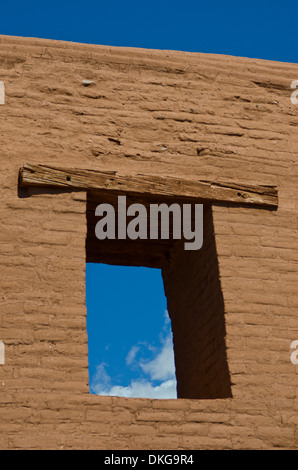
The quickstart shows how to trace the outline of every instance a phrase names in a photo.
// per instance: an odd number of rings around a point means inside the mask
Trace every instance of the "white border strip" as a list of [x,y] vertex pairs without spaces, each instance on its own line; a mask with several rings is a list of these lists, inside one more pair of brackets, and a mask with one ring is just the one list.
[[6,104],[5,103],[5,86],[3,81],[0,81],[0,105]]
[[4,365],[5,363],[5,347],[3,341],[0,341],[0,365]]

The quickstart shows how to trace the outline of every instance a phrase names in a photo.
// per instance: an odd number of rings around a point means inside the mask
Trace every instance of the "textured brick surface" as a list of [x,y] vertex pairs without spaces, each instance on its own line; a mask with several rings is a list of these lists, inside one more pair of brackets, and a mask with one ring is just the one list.
[[178,398],[192,398],[196,399],[217,398],[227,398],[232,396],[230,375],[227,360],[225,337],[226,336],[223,297],[220,282],[211,207],[206,205],[204,217],[203,249],[191,251],[185,251],[183,240],[172,250],[163,268],[163,273],[165,292],[168,302],[168,311],[172,321]]
[[[0,78],[5,84],[6,104],[0,107],[0,265],[0,339],[5,342],[6,364],[0,367],[0,448],[184,449],[297,448],[298,419],[297,368],[290,361],[290,343],[298,337],[298,304],[298,200],[297,196],[298,106],[290,103],[291,82],[298,78],[298,65],[232,57],[174,52],[115,48],[0,36]],[[26,162],[94,169],[119,170],[123,172],[171,175],[191,179],[209,179],[278,186],[280,207],[277,212],[248,208],[212,206],[212,215],[218,274],[224,307],[226,352],[233,398],[198,400],[192,399],[166,400],[132,399],[89,396],[85,293],[86,193],[18,189],[18,170]],[[97,83],[90,88],[81,86],[85,78]],[[202,281],[202,273],[193,278],[194,287]]]

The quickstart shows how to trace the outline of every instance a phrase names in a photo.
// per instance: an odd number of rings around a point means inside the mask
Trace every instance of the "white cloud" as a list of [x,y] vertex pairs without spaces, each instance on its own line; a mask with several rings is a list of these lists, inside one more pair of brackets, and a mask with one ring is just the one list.
[[113,396],[147,398],[177,398],[175,370],[173,346],[171,327],[167,311],[165,314],[165,323],[160,338],[160,347],[154,348],[150,345],[146,345],[146,349],[150,351],[154,351],[154,358],[146,361],[142,358],[137,358],[141,350],[140,344],[132,346],[126,357],[126,365],[135,369],[140,368],[140,375],[144,374],[148,377],[141,377],[137,380],[132,380],[129,386],[113,385],[112,380],[106,371],[107,365],[103,363],[97,366],[96,372],[92,380],[91,389],[92,393],[100,395]]
[[161,380],[174,379],[175,375],[174,354],[173,349],[172,337],[170,334],[165,338],[163,346],[161,350],[154,359],[148,362],[140,362],[140,366],[144,372],[150,376],[151,380]]
[[93,386],[93,392],[99,395],[112,396],[130,397],[141,398],[157,398],[161,399],[172,398],[177,398],[176,383],[176,379],[163,382],[159,385],[154,386],[151,382],[143,380],[136,381],[132,381],[130,385],[126,387],[117,385],[106,388],[99,384]]
[[170,320],[169,314],[167,310],[165,310],[164,313],[165,324],[164,325],[164,329],[169,328],[171,323],[171,318]]
[[136,356],[140,349],[140,346],[134,345],[130,350],[126,358],[126,363],[127,365],[131,365],[135,360]]
[[110,387],[111,385],[111,380],[110,376],[106,373],[105,367],[108,366],[104,363],[97,365],[96,369],[96,373],[94,374],[91,386],[91,390],[95,393],[97,393],[97,389],[101,389],[99,388],[105,389]]

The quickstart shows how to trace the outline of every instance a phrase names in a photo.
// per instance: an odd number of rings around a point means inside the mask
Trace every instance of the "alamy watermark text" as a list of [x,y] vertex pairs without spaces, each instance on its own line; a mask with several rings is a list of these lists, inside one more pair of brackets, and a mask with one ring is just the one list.
[[[132,240],[142,239],[143,240],[150,239],[155,240],[159,238],[164,239],[170,239],[170,218],[172,221],[172,238],[188,240],[184,244],[185,250],[198,250],[202,247],[203,241],[203,204],[194,204],[194,217],[192,213],[192,204],[187,204],[179,205],[178,203],[174,203],[169,206],[165,203],[159,204],[150,204],[148,215],[147,207],[142,204],[136,203],[132,204],[127,207],[127,201],[126,196],[118,196],[118,201],[117,216],[113,205],[105,203],[98,205],[95,212],[96,217],[102,217],[97,223],[95,229],[95,235],[99,240],[110,239],[112,240],[117,238],[119,240],[128,238]],[[116,235],[116,217],[118,228]],[[127,218],[134,218],[127,223]]]

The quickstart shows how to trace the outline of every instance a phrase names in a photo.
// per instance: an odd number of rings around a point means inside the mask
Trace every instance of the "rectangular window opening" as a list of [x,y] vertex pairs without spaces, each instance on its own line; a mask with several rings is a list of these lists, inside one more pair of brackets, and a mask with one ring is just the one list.
[[[220,280],[211,205],[204,205],[204,242],[200,249],[186,251],[184,240],[168,239],[98,239],[94,233],[97,224],[96,209],[99,204],[105,203],[117,206],[118,192],[108,192],[104,193],[88,192],[87,203],[86,274],[88,347],[89,351],[89,388],[91,394],[152,398],[220,399],[233,397],[227,357],[224,304]],[[128,204],[144,202],[144,196],[139,200],[127,197]],[[147,206],[151,201],[145,200]],[[161,203],[169,201],[165,198]]]
[[177,398],[177,393],[171,323],[167,310],[166,299],[164,292],[161,270],[152,268],[121,266],[102,264],[88,263],[86,269],[87,324],[89,359],[89,385],[90,393],[100,395],[113,396],[168,399]]

